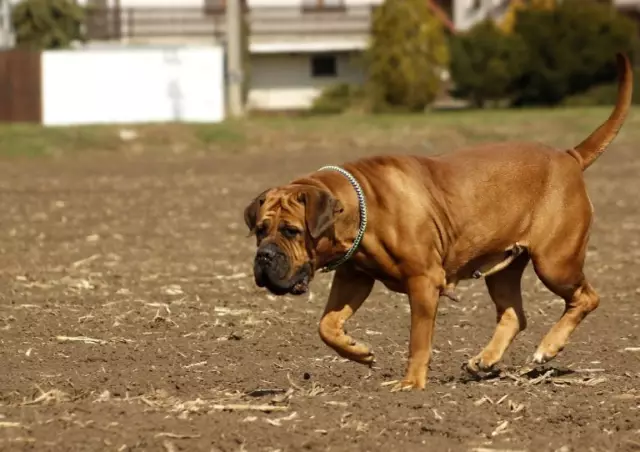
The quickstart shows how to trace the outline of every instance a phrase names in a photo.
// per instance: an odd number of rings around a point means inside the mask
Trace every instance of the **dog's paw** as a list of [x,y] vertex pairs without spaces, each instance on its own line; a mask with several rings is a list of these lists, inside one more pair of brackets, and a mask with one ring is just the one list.
[[364,343],[363,343],[350,338],[347,347],[337,350],[339,354],[343,357],[355,362],[372,367],[375,363],[375,356],[370,346]]
[[419,368],[412,368],[410,366],[404,378],[391,387],[391,392],[405,391],[416,390],[420,390],[425,389],[427,380],[426,377],[426,369]]
[[473,376],[480,376],[484,373],[492,373],[495,369],[496,363],[486,363],[481,354],[472,358],[468,361],[462,365],[463,369]]
[[415,379],[404,379],[398,382],[390,388],[390,392],[395,392],[417,390],[422,390],[426,387],[426,382],[420,382]]
[[366,352],[368,353],[347,356],[347,359],[348,358],[353,361],[358,363],[370,366],[370,367],[374,365],[376,362],[374,353],[371,351]]
[[531,362],[535,364],[541,365],[546,363],[554,359],[555,355],[548,354],[543,351],[536,351],[531,359]]
[[559,348],[551,347],[547,347],[541,345],[534,354],[531,361],[536,364],[544,364],[552,360],[562,351],[563,347],[557,347]]

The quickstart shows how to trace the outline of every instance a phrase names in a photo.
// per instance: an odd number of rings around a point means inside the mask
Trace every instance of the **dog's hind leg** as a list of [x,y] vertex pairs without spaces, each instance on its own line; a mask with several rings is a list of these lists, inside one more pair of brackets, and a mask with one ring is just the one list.
[[325,343],[343,357],[359,363],[372,365],[374,361],[374,356],[369,347],[353,339],[345,333],[344,324],[355,313],[370,294],[374,284],[374,279],[363,273],[355,271],[346,266],[336,269],[328,301],[319,324],[319,334]]
[[500,361],[503,355],[518,333],[526,328],[526,319],[522,301],[521,284],[522,275],[529,261],[528,253],[524,253],[515,258],[511,264],[502,270],[487,277],[486,284],[490,295],[496,307],[497,319],[497,325],[490,341],[481,352],[466,363],[466,370],[476,375],[479,371],[488,371]]
[[554,358],[565,346],[570,336],[586,316],[597,308],[600,300],[598,295],[586,279],[583,272],[583,266],[586,248],[586,242],[574,253],[569,253],[563,256],[535,256],[533,259],[536,272],[546,287],[565,301],[565,309],[562,316],[552,327],[542,340],[535,353],[533,359],[534,363],[544,363]]
[[585,277],[583,271],[587,247],[591,215],[591,207],[586,197],[587,202],[579,203],[574,203],[576,209],[582,209],[582,212],[576,212],[572,215],[566,214],[567,220],[555,227],[555,233],[548,240],[531,250],[531,256],[536,274],[549,290],[565,300],[565,309],[559,320],[552,327],[541,342],[534,355],[533,361],[537,363],[544,363],[554,358],[565,346],[571,334],[587,315],[599,306],[599,297]]

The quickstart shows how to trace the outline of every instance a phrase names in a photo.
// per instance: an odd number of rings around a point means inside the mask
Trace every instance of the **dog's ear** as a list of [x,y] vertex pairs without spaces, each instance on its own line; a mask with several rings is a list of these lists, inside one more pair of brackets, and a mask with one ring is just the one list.
[[317,239],[333,225],[336,219],[337,214],[343,211],[342,203],[337,199],[328,191],[315,188],[301,192],[301,200],[305,205],[305,221],[310,234],[313,239]]
[[267,189],[261,193],[245,208],[244,213],[244,220],[251,234],[255,230],[257,219],[258,214],[261,207],[264,203],[268,192],[271,189]]

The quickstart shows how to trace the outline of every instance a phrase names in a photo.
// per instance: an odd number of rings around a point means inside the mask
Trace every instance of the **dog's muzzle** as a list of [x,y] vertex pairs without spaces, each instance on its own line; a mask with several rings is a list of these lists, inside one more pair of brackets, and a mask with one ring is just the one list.
[[255,282],[258,287],[264,287],[275,295],[283,295],[288,294],[299,295],[305,293],[308,289],[311,273],[311,266],[307,263],[300,267],[291,277],[287,277],[290,272],[290,267],[289,260],[284,252],[275,243],[271,243],[261,246],[257,251],[254,263],[254,274]]

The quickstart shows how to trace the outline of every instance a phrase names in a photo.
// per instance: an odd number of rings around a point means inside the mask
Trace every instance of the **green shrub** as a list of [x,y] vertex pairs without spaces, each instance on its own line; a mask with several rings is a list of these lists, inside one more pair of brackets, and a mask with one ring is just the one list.
[[368,83],[367,91],[375,111],[388,107],[416,111],[422,110],[435,99],[440,87],[440,72],[448,63],[449,56],[445,33],[440,22],[432,13],[424,0],[386,0],[381,6],[377,7],[372,16],[372,29],[371,44],[366,54]]
[[341,83],[326,87],[322,92],[314,101],[311,110],[312,113],[327,114],[342,113],[352,109],[357,108],[363,104],[365,96],[364,90],[362,86],[355,85],[351,85],[347,83]]
[[556,8],[551,10],[529,9],[518,11],[514,31],[523,40],[525,47],[524,57],[520,63],[520,73],[514,82],[512,95],[515,105],[552,105],[560,103],[565,97],[585,91],[593,86],[614,81],[617,75],[615,57],[616,52],[621,51],[632,57],[637,44],[637,27],[634,21],[616,12],[612,6],[585,0],[565,0]]
[[510,94],[510,89],[518,72],[523,51],[523,44],[517,35],[507,35],[494,25],[493,21],[489,20],[478,23],[467,32],[451,38],[451,64],[450,69],[455,88],[452,93],[454,96],[468,99],[475,107],[483,107],[486,101],[494,101],[509,98]]
[[73,41],[86,41],[83,33],[84,9],[71,0],[23,0],[12,9],[12,24],[15,31],[16,45],[20,47],[41,50],[66,48],[70,46]]

